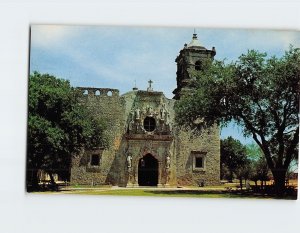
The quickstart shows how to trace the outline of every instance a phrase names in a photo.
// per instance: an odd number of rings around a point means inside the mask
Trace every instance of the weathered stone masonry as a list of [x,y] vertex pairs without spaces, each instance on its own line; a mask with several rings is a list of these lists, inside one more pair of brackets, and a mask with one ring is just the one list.
[[120,96],[118,90],[106,88],[95,88],[79,87],[83,94],[79,101],[88,107],[95,116],[105,119],[109,124],[105,133],[109,141],[109,149],[97,148],[89,151],[85,150],[73,157],[71,171],[71,183],[94,185],[108,184],[127,187],[148,186],[174,186],[205,185],[218,185],[220,180],[220,147],[219,130],[217,126],[204,130],[199,135],[189,130],[184,130],[177,126],[175,120],[174,103],[184,91],[188,91],[193,71],[201,68],[201,63],[207,58],[212,59],[215,54],[215,50],[208,50],[200,45],[194,33],[192,42],[181,50],[176,60],[178,69],[177,74],[177,87],[174,91],[174,99],[167,99],[162,92],[153,91],[150,80],[148,89],[146,91],[134,89]]

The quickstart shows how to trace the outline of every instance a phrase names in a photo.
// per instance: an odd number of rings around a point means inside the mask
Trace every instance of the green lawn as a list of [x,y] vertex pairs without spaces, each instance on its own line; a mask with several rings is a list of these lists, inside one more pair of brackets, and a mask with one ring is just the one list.
[[133,196],[149,196],[170,197],[208,197],[212,198],[229,197],[229,195],[227,194],[215,193],[203,193],[188,191],[163,191],[159,190],[155,191],[151,190],[136,189],[122,190],[92,190],[72,191],[69,193],[74,194],[97,195],[102,195]]
[[34,193],[72,194],[95,195],[100,195],[123,196],[143,196],[166,197],[180,197],[203,198],[240,198],[273,199],[280,199],[293,200],[297,199],[296,194],[289,196],[285,196],[282,198],[278,198],[278,197],[260,194],[248,193],[244,189],[242,193],[237,187],[239,187],[239,183],[235,182],[236,183],[228,183],[216,186],[206,186],[202,188],[197,187],[173,188],[132,188],[118,188],[107,185],[96,186],[84,185],[60,186],[60,191],[57,192],[53,191],[36,192]]
[[[256,196],[249,194],[241,194],[226,192],[217,191],[191,190],[157,190],[135,189],[108,189],[106,190],[81,190],[63,191],[63,193],[70,194],[96,195],[101,195],[124,196],[137,196],[172,197],[181,197],[204,198],[251,198],[268,199],[272,199],[276,197],[264,196]],[[295,199],[295,197],[286,197],[283,199]]]

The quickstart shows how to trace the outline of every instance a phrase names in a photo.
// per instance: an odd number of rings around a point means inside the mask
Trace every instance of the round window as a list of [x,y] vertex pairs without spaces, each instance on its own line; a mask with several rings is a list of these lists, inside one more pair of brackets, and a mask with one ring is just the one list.
[[149,132],[151,132],[155,130],[156,124],[155,119],[152,117],[146,117],[144,120],[144,129]]

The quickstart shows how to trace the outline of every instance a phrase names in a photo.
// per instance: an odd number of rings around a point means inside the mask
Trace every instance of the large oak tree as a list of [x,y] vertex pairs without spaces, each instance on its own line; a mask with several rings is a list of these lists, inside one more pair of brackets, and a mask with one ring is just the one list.
[[268,165],[274,177],[276,189],[279,194],[283,193],[285,185],[285,178],[287,170],[292,160],[298,158],[299,124],[299,91],[300,69],[300,50],[291,47],[281,58],[273,57],[268,58],[266,53],[262,53],[251,49],[247,54],[242,54],[236,62],[227,64],[223,61],[219,61],[207,62],[203,70],[199,72],[195,72],[196,81],[192,83],[193,88],[177,102],[176,109],[178,123],[194,128],[200,128],[204,125],[199,123],[199,119],[203,119],[207,126],[215,124],[225,124],[229,122],[234,121],[243,128],[244,135],[252,136],[263,152]]
[[47,74],[42,74],[35,72],[29,78],[28,111],[28,126],[27,159],[27,185],[38,186],[38,171],[43,170],[49,174],[52,181],[54,183],[53,174],[55,173],[68,179],[71,159],[71,155],[78,153],[83,148],[91,148],[105,145],[106,141],[103,136],[103,132],[105,128],[105,124],[101,119],[93,117],[85,107],[79,103],[78,98],[80,94],[77,90],[71,87],[69,81],[63,80]]

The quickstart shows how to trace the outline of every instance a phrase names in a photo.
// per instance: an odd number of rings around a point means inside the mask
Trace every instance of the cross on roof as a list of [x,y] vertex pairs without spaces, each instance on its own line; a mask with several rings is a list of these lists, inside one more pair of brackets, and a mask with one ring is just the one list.
[[153,91],[152,85],[153,81],[151,79],[147,82],[149,83],[149,88],[148,86],[147,91]]
[[193,39],[197,39],[196,29],[194,27]]

